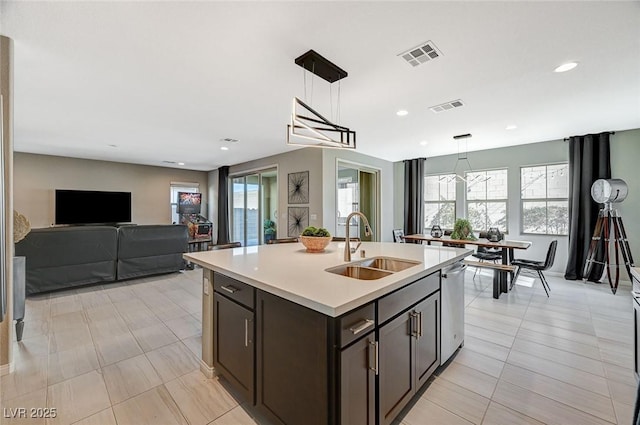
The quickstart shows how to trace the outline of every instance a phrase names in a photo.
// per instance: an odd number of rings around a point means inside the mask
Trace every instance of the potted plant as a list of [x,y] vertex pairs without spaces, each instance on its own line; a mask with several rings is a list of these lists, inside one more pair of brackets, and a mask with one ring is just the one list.
[[455,222],[453,231],[451,235],[451,239],[468,240],[477,240],[473,233],[472,226],[469,220],[460,218]]
[[269,219],[265,219],[263,223],[264,235],[264,239],[265,243],[270,240],[272,240],[276,238],[276,234],[277,232],[275,222]]
[[310,227],[305,228],[303,232],[300,237],[300,242],[307,248],[307,252],[314,253],[324,252],[324,250],[331,241],[331,236],[329,232],[324,228],[317,228],[313,226],[308,226]]

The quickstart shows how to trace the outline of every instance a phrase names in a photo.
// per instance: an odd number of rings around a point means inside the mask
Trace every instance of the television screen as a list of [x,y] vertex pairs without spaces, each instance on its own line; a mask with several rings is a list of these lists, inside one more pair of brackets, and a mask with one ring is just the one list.
[[131,222],[131,192],[125,192],[87,191],[83,190],[55,190],[55,220],[56,224],[110,224]]
[[178,214],[199,214],[201,211],[201,199],[202,195],[201,193],[183,192],[178,192],[178,205],[177,210]]

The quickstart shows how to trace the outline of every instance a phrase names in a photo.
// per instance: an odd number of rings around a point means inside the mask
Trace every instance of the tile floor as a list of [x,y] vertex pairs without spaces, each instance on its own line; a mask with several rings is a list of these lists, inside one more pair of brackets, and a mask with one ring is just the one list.
[[[24,341],[14,344],[15,372],[0,379],[1,424],[58,424],[107,425],[144,424],[235,425],[264,423],[248,408],[240,404],[218,379],[207,379],[198,371],[201,346],[200,270],[185,272],[28,298]],[[491,276],[467,274],[465,287],[466,325],[465,345],[446,368],[437,372],[426,389],[407,410],[401,420],[401,425],[444,424],[631,424],[636,382],[633,373],[633,315],[629,287],[623,287],[614,297],[605,285],[581,284],[550,276],[551,298],[547,298],[538,281],[531,287],[518,285],[513,292],[494,301],[491,294]],[[17,407],[56,407],[58,415],[54,419],[5,418]]]

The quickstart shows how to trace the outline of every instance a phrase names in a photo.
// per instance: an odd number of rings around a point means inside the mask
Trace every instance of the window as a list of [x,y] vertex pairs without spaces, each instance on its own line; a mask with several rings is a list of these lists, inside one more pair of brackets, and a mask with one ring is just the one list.
[[180,222],[180,217],[177,212],[178,192],[199,192],[199,183],[171,183],[170,190],[170,199],[171,211],[172,223],[176,224]]
[[456,178],[455,174],[443,174],[437,175],[425,176],[424,193],[425,204],[424,208],[425,224],[425,229],[431,229],[434,225],[438,225],[443,229],[453,229],[456,215],[455,213],[456,189]]
[[507,203],[508,193],[507,186],[508,174],[507,169],[498,169],[500,170],[478,171],[465,172],[467,196],[467,218],[471,223],[475,232],[486,231],[492,227],[498,227],[502,232],[506,233],[508,228],[507,217]]
[[522,233],[557,235],[568,235],[568,189],[569,185],[568,170],[568,164],[521,167],[521,193]]

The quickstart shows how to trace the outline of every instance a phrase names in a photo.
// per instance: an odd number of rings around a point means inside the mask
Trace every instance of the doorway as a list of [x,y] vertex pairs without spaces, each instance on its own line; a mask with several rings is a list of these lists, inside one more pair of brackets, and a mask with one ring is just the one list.
[[233,176],[230,202],[232,206],[231,225],[231,240],[240,242],[245,246],[252,246],[264,243],[275,231],[278,201],[277,180],[277,169],[272,168],[248,174]]
[[346,220],[348,215],[355,211],[360,211],[366,216],[372,229],[372,235],[367,237],[359,217],[352,218],[349,230],[350,236],[357,236],[363,241],[380,241],[380,219],[379,215],[380,207],[379,170],[353,163],[338,161],[337,166],[337,215],[335,236],[346,237]]

